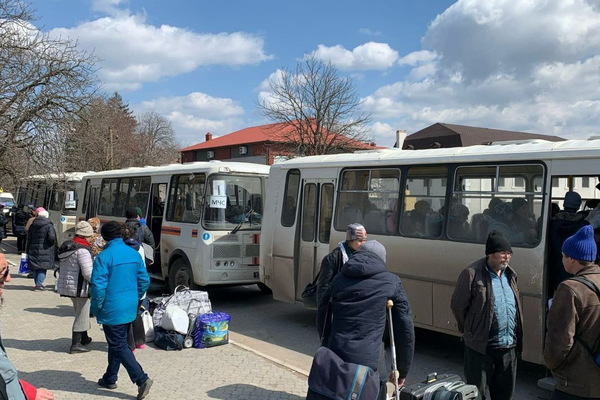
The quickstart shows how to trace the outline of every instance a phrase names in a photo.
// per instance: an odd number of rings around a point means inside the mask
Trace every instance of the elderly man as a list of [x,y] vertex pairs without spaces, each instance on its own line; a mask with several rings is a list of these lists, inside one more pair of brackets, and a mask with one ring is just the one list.
[[[451,308],[458,325],[458,329],[463,335],[465,346],[464,373],[467,383],[477,386],[483,400],[489,398],[493,400],[507,400],[512,398],[516,382],[517,354],[522,348],[522,310],[518,294],[516,272],[508,265],[512,255],[511,245],[499,231],[492,231],[488,237],[485,251],[486,257],[476,261],[461,272],[451,299]],[[489,396],[485,393],[489,388]]]
[[[0,384],[0,399],[19,399],[54,400],[54,395],[49,391],[42,388],[37,389],[32,385],[22,380],[18,379],[18,374],[16,369],[8,357],[0,335],[0,377],[2,381]],[[11,281],[8,264],[4,254],[0,252],[0,304],[3,303],[3,296],[2,292],[5,284]]]
[[[578,230],[574,235],[566,239],[562,247],[562,262],[566,271],[576,277],[560,282],[556,291],[548,314],[544,356],[545,364],[552,372],[556,380],[556,386],[551,400],[600,399],[600,367],[587,349],[592,349],[600,336],[600,299],[596,292],[600,286],[600,267],[594,263],[597,253],[593,229],[589,224]],[[592,284],[589,288],[585,283]]]

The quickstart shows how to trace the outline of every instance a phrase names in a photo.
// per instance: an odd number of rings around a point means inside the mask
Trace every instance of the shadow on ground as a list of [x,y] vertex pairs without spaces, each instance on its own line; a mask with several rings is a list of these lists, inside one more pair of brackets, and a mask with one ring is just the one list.
[[219,399],[237,399],[248,398],[266,400],[302,400],[306,397],[286,393],[281,391],[275,391],[247,384],[236,384],[234,385],[228,385],[210,390],[206,393],[212,398]]

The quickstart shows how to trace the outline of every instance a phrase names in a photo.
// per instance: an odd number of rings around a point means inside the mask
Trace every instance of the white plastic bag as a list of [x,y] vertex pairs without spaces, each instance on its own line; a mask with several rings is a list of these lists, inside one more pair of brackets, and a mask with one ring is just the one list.
[[171,304],[169,304],[166,308],[165,312],[161,320],[160,326],[164,329],[167,330],[175,331],[181,334],[186,335],[188,331],[189,325],[189,318],[187,314],[183,309],[178,306]]
[[150,342],[154,341],[154,328],[152,316],[150,314],[147,310],[144,310],[141,314],[141,316],[144,328],[145,334],[145,338],[146,342]]

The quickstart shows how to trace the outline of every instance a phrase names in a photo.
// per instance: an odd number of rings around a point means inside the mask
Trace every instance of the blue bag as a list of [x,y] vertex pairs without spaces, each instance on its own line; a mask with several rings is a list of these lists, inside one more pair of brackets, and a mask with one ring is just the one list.
[[229,340],[229,335],[228,326],[231,318],[229,314],[222,312],[213,312],[209,313],[198,315],[195,321],[195,326],[192,335],[194,348],[202,348],[211,347],[219,345],[227,344]]
[[173,331],[168,331],[158,326],[154,328],[154,342],[156,346],[162,349],[170,351],[173,350],[183,350],[184,344],[185,336]]
[[22,253],[21,260],[19,265],[19,269],[18,273],[21,274],[29,274],[30,272],[30,270],[28,268],[26,253]]
[[327,399],[338,400],[345,400],[349,399],[358,400],[372,400],[377,399],[383,386],[378,373],[369,367],[362,365],[353,363],[345,362],[331,350],[325,347],[320,347],[315,354],[309,375],[307,400],[323,400]]

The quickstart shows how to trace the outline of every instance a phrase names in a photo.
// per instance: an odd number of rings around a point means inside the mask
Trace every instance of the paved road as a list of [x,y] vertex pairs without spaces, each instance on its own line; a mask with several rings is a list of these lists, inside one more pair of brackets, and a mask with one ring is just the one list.
[[[214,310],[227,312],[232,315],[231,332],[232,344],[209,349],[187,349],[177,352],[168,352],[149,346],[135,352],[138,361],[155,381],[148,399],[304,399],[306,391],[306,375],[318,343],[314,323],[315,313],[299,305],[278,302],[263,294],[254,285],[241,287],[212,289],[209,293]],[[96,382],[106,368],[106,344],[99,326],[94,323],[91,334],[94,339],[91,353],[68,355],[72,317],[71,302],[53,292],[32,292],[32,280],[13,274],[13,281],[5,288],[5,303],[0,318],[4,343],[22,378],[54,391],[58,399],[135,398],[136,388],[128,379],[125,371],[121,369],[119,387],[113,391],[98,388]],[[462,374],[462,347],[457,338],[420,330],[417,334],[417,346],[415,358],[408,381],[419,381],[429,372]],[[548,399],[548,393],[536,387],[536,381],[546,373],[543,368],[525,363],[520,366],[516,399]],[[18,262],[19,256],[14,251],[12,238],[4,241],[0,246],[13,262]],[[158,296],[165,291],[161,284],[154,282],[149,292],[151,296]],[[47,284],[53,284],[54,279],[50,277]]]

